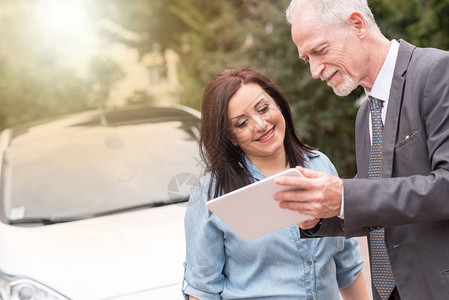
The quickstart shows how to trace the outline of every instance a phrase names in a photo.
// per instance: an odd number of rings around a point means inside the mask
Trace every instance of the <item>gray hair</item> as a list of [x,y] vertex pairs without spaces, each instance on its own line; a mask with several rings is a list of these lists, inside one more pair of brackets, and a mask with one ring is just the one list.
[[292,0],[289,5],[286,11],[286,16],[288,23],[292,24],[300,11],[304,8],[306,4],[311,4],[314,8],[318,16],[319,17],[330,26],[344,26],[349,15],[354,12],[358,12],[362,14],[370,28],[380,33],[380,31],[376,23],[373,15],[368,5],[367,0]]

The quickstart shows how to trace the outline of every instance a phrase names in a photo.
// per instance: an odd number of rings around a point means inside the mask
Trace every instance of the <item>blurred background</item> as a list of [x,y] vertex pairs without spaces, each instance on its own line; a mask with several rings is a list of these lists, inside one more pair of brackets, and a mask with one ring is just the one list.
[[[321,80],[313,80],[306,65],[298,59],[296,48],[290,38],[290,29],[283,14],[290,0],[229,0],[225,1],[189,0],[0,0],[0,129],[43,118],[95,108],[110,108],[138,104],[183,104],[199,110],[203,89],[212,76],[225,68],[240,66],[253,68],[269,76],[280,88],[290,102],[296,123],[298,134],[306,143],[319,148],[330,157],[342,177],[355,176],[354,123],[359,100],[364,92],[360,87],[348,97],[338,98]],[[449,0],[368,0],[381,29],[388,38],[402,38],[418,46],[449,49]]]

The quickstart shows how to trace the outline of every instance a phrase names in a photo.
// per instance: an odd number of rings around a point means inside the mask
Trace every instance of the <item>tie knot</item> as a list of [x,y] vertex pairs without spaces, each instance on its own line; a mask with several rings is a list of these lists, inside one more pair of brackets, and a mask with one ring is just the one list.
[[383,101],[377,98],[370,96],[369,95],[370,105],[370,109],[371,111],[376,110],[380,110],[383,106]]

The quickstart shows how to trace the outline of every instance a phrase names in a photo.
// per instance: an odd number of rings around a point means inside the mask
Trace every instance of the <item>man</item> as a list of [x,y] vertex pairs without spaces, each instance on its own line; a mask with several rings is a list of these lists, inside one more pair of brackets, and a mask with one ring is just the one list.
[[292,0],[287,11],[287,19],[291,25],[292,38],[297,47],[300,58],[310,65],[312,77],[324,79],[337,95],[345,96],[361,84],[369,98],[360,107],[356,121],[356,146],[358,174],[355,179],[342,179],[300,168],[305,177],[284,177],[277,180],[278,184],[294,186],[302,190],[277,193],[274,198],[280,202],[280,206],[322,219],[320,223],[310,221],[300,224],[305,234],[319,236],[344,235],[348,237],[368,235],[374,299],[413,300],[426,299],[449,299],[449,53],[441,50],[418,48],[402,40],[398,41],[386,39],[377,27],[366,0]]

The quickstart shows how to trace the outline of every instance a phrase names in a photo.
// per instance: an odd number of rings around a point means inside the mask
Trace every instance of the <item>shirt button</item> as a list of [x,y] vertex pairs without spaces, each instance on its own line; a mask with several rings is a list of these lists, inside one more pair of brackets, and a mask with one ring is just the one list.
[[[312,261],[308,260],[307,263],[308,266],[311,266],[312,265]],[[309,299],[312,300],[314,299]]]

